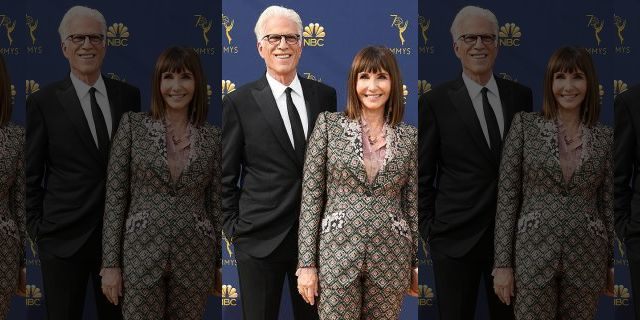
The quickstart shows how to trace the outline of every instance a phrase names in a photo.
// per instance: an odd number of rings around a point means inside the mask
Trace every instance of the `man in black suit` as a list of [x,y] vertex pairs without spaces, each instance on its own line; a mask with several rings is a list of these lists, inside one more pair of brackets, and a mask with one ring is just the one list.
[[640,222],[640,196],[637,191],[640,186],[640,176],[638,172],[640,168],[640,160],[638,144],[640,140],[640,130],[637,129],[640,124],[640,85],[637,85],[616,96],[614,104],[615,125],[614,136],[615,143],[614,200],[614,210],[616,234],[625,245],[632,284],[634,310],[637,318],[640,317]]
[[101,280],[98,274],[101,266],[101,246],[106,174],[110,140],[118,126],[121,115],[128,111],[140,111],[140,94],[138,89],[124,83],[102,77],[100,71],[106,48],[106,22],[101,13],[93,9],[77,6],[67,11],[60,24],[59,30],[63,54],[69,62],[71,72],[64,80],[54,83],[31,95],[27,102],[27,123],[26,132],[27,154],[27,220],[29,236],[37,243],[41,265],[48,319],[72,320],[82,318],[87,281],[92,281],[99,319],[121,319],[120,307],[109,304],[101,292]]
[[294,10],[273,6],[264,10],[256,24],[257,48],[261,57],[265,60],[267,71],[259,80],[245,85],[226,96],[223,102],[223,169],[222,186],[223,223],[226,236],[234,245],[238,269],[244,319],[278,319],[280,300],[284,280],[288,281],[295,319],[318,319],[316,307],[306,304],[296,290],[297,240],[301,194],[301,185],[306,139],[310,136],[317,116],[324,111],[336,111],[336,93],[334,89],[323,84],[299,77],[296,71],[302,48],[302,21]]
[[508,131],[513,115],[520,111],[532,111],[532,94],[530,89],[513,82],[494,77],[492,69],[498,49],[498,21],[490,10],[469,6],[459,11],[451,26],[455,54],[460,59],[463,71],[458,79],[442,84],[419,98],[419,206],[421,235],[429,244],[433,261],[436,290],[440,320],[474,319],[479,282],[483,281],[486,288],[491,320],[513,319],[512,307],[500,303],[493,291],[493,248],[499,163],[503,140]]

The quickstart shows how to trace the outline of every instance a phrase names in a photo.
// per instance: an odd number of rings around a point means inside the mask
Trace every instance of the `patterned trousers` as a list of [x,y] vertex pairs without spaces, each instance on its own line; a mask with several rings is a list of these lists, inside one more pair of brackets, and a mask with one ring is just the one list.
[[123,309],[123,316],[125,320],[202,320],[205,309],[208,291],[196,286],[188,287],[178,284],[171,276],[166,276],[156,285],[148,288],[142,287],[125,287],[124,292],[124,297],[122,305]]
[[601,291],[584,288],[578,288],[568,285],[561,279],[557,279],[545,287],[539,288],[517,288],[515,297],[514,306],[515,316],[517,320],[593,320],[597,310],[597,302]]
[[398,319],[401,309],[402,302],[407,288],[384,288],[380,287],[373,281],[368,273],[364,272],[360,277],[355,280],[346,287],[328,287],[320,281],[320,287],[318,307],[319,315],[321,320],[378,320],[382,319],[389,320]]

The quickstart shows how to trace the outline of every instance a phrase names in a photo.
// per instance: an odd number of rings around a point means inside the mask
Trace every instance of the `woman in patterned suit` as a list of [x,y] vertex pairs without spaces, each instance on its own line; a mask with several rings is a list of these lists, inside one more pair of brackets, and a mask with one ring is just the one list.
[[0,319],[5,319],[9,310],[11,299],[16,293],[24,296],[26,288],[26,273],[23,247],[25,232],[25,182],[24,159],[24,129],[10,122],[11,114],[11,93],[10,82],[6,66],[1,54],[0,57],[0,258]]
[[220,158],[220,130],[206,123],[207,105],[206,83],[200,61],[196,53],[190,48],[174,47],[166,50],[158,57],[154,72],[150,113],[128,113],[123,116],[112,144],[108,170],[105,216],[104,220],[102,290],[112,303],[116,304],[124,292],[123,313],[125,319],[202,319],[208,293],[220,290]]
[[494,290],[503,302],[509,304],[513,295],[516,319],[594,319],[599,293],[613,294],[613,226],[612,129],[598,123],[600,111],[599,88],[594,65],[588,52],[584,48],[565,47],[555,51],[546,68],[542,113],[516,113],[505,143],[500,170],[499,191],[495,235]]
[[366,47],[355,56],[349,75],[347,107],[344,113],[323,113],[319,116],[308,144],[304,169],[303,188],[299,234],[298,291],[308,303],[313,304],[319,295],[318,303],[320,319],[398,319],[404,294],[408,291],[417,295],[417,141],[417,128],[402,123],[404,111],[402,81],[397,63],[392,53],[385,47]]

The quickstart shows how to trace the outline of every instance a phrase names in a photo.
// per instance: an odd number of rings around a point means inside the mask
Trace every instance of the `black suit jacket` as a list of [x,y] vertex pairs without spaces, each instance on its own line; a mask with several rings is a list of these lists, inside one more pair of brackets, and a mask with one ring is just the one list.
[[[100,153],[94,141],[71,79],[67,78],[52,84],[30,95],[27,101],[27,114],[26,137],[27,152],[26,169],[27,197],[26,206],[28,231],[31,239],[37,242],[40,248],[58,257],[69,257],[78,251],[88,240],[94,232],[102,233],[105,193],[105,183],[107,163]],[[138,89],[125,83],[103,77],[111,110],[113,135],[118,127],[121,115],[128,111],[140,111],[140,93]],[[99,251],[101,236],[93,236],[96,247]]]
[[[243,86],[225,96],[223,103],[222,203],[223,227],[227,239],[232,239],[236,248],[254,257],[266,257],[277,247],[292,228],[297,230],[301,197],[301,185],[303,164],[297,159],[266,77],[264,75],[261,79]],[[307,110],[309,124],[308,135],[312,132],[318,114],[324,111],[336,111],[336,90],[321,83],[303,78],[299,76]],[[298,252],[291,252],[293,259]]]
[[636,127],[640,126],[640,85],[637,85],[618,95],[614,103],[615,126],[614,135],[615,144],[614,195],[614,210],[616,233],[627,245],[628,257],[636,259],[640,258],[640,195],[637,190],[640,185],[640,176],[637,172],[640,168],[640,130]]
[[[496,209],[497,189],[499,162],[491,153],[462,77],[446,83],[422,95],[419,100],[419,220],[421,237],[429,242],[431,249],[450,257],[461,257],[470,251],[479,241],[486,232],[493,234]],[[532,111],[532,94],[530,89],[514,82],[495,77],[503,110],[504,120],[504,136],[506,137],[513,115],[520,111]]]

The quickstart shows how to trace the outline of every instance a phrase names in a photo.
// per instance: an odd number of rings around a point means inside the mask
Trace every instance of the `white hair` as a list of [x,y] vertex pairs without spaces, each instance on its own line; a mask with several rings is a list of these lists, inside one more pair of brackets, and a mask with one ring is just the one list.
[[58,30],[62,42],[69,36],[69,26],[74,19],[81,17],[85,17],[93,19],[101,24],[102,28],[102,32],[103,36],[106,36],[107,29],[105,17],[97,10],[83,6],[74,6],[67,11],[63,17],[60,23]]
[[499,26],[498,21],[494,13],[487,9],[482,8],[475,6],[466,6],[460,10],[455,17],[452,23],[450,31],[454,42],[458,39],[460,31],[459,30],[463,21],[470,17],[480,17],[485,19],[494,25],[495,36],[498,37],[498,30]]
[[277,17],[283,17],[288,19],[295,23],[297,27],[299,36],[302,36],[302,22],[300,17],[297,12],[291,9],[280,6],[270,6],[263,11],[259,17],[256,23],[254,30],[256,37],[258,42],[264,37],[266,32],[265,27],[269,19]]

